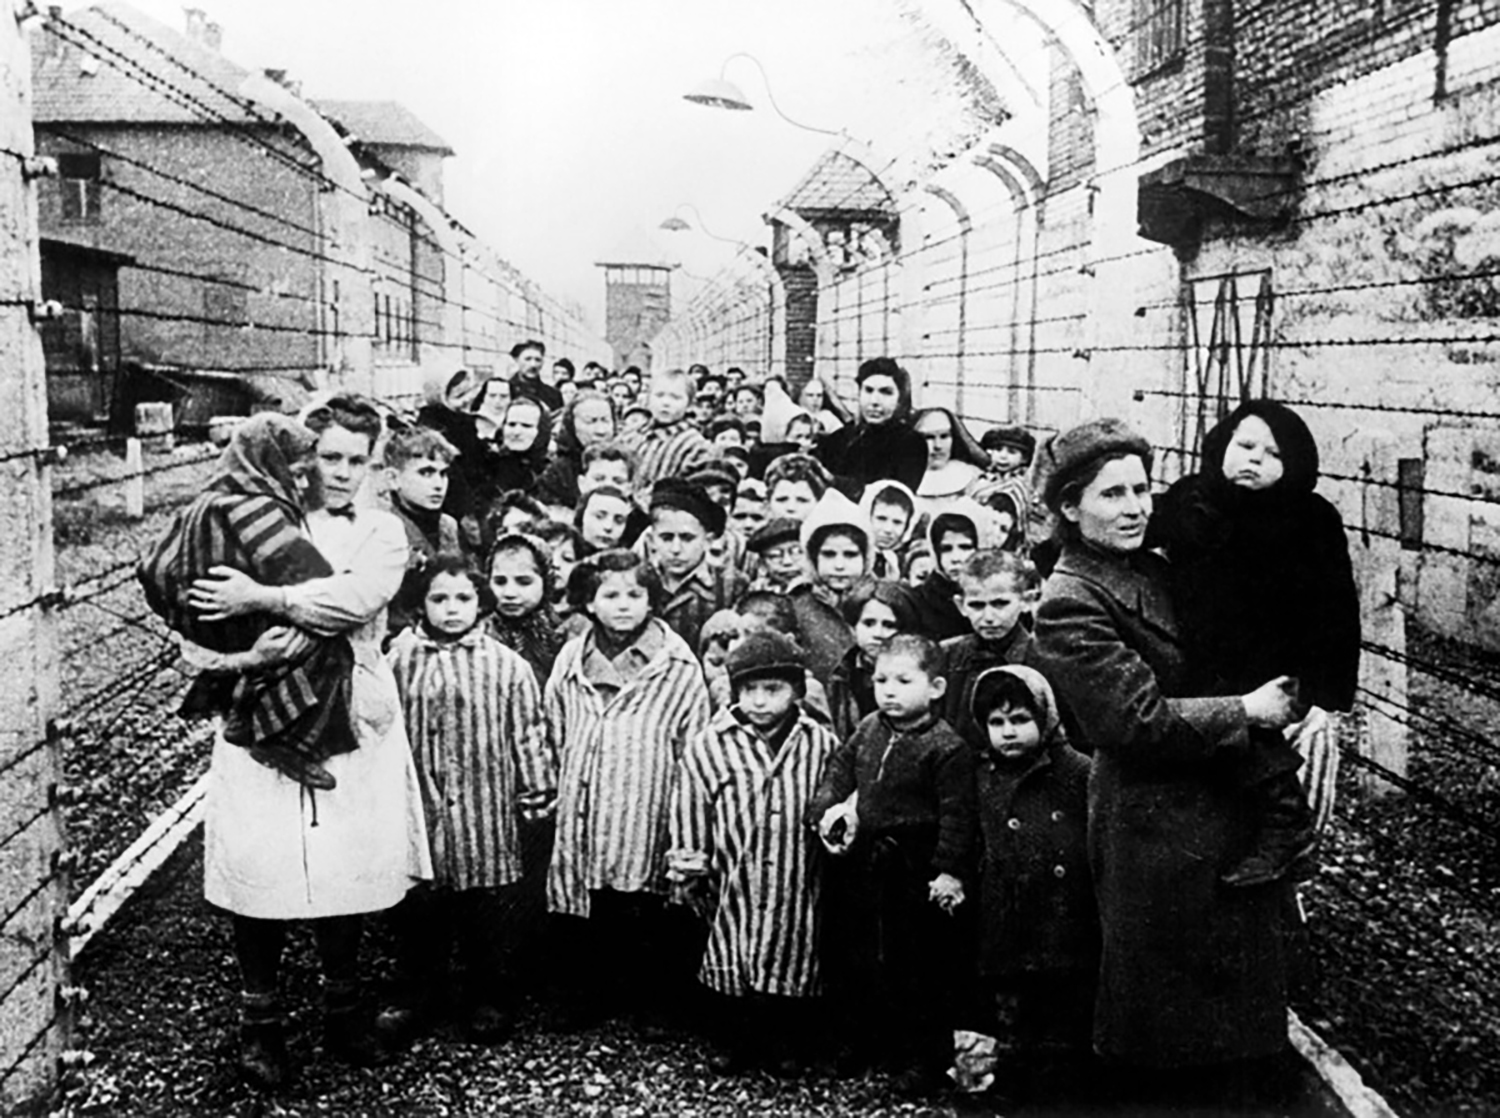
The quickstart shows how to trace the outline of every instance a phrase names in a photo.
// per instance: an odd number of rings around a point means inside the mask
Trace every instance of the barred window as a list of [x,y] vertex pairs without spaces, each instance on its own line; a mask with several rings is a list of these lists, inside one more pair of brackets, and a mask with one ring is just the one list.
[[58,155],[58,183],[61,216],[64,221],[97,222],[101,219],[101,161],[98,153],[67,153]]
[[1136,44],[1136,77],[1144,77],[1181,59],[1184,50],[1185,0],[1134,0],[1134,20]]

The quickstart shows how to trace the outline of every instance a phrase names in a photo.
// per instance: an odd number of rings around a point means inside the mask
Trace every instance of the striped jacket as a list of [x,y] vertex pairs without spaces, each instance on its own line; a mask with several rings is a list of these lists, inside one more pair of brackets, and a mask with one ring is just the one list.
[[629,447],[637,457],[635,480],[638,495],[648,496],[652,485],[662,477],[685,477],[690,471],[713,458],[713,446],[689,419],[666,425],[651,424],[630,442]]
[[518,881],[522,873],[518,826],[518,800],[523,792],[534,796],[550,793],[555,786],[555,766],[543,724],[541,695],[527,662],[477,627],[457,640],[439,642],[417,627],[405,630],[396,637],[386,657],[395,675],[422,796],[436,882],[460,889],[495,887]]
[[733,708],[719,713],[706,730],[690,741],[679,765],[674,797],[668,866],[681,871],[706,870],[716,901],[699,981],[716,992],[732,996],[758,994],[807,997],[818,992],[817,944],[820,871],[816,837],[802,822],[825,763],[839,745],[831,730],[802,713],[774,756],[763,736],[738,719]]
[[590,890],[610,889],[622,892],[665,891],[661,860],[666,846],[669,800],[676,763],[687,741],[702,730],[708,721],[709,703],[701,666],[683,641],[654,618],[664,646],[632,681],[606,700],[584,674],[584,657],[593,640],[591,632],[569,642],[562,648],[543,694],[547,726],[561,761],[555,845],[546,881],[549,910],[584,917],[590,915]]

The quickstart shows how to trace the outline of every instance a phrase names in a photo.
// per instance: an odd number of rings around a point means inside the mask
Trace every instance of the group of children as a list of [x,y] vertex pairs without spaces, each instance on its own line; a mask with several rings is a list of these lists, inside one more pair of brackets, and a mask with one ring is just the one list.
[[[1000,1036],[1020,1054],[1086,1060],[1100,935],[1086,855],[1088,759],[1067,745],[1051,685],[1031,667],[1028,613],[1041,581],[1026,553],[1032,507],[1024,472],[1034,442],[1011,428],[984,442],[995,458],[973,498],[928,516],[905,485],[875,481],[856,504],[800,449],[777,456],[758,479],[711,471],[708,437],[689,417],[695,383],[676,370],[651,378],[652,421],[630,447],[609,441],[586,448],[570,520],[519,498],[495,511],[485,554],[468,553],[443,504],[454,447],[426,426],[400,426],[385,439],[385,494],[407,529],[411,564],[390,611],[389,650],[423,797],[435,874],[397,910],[400,985],[380,1024],[405,1040],[438,1020],[456,938],[467,970],[463,1025],[481,1041],[505,1035],[518,953],[548,945],[565,1017],[576,1024],[625,1007],[655,1022],[682,1012],[695,980],[716,997],[719,1070],[764,1066],[790,1073],[823,1050],[844,1069],[886,1064],[902,1090],[923,1094],[945,1081],[956,1027]],[[543,910],[559,923],[542,935]]]
[[[877,486],[856,506],[811,457],[793,451],[770,463],[763,486],[765,518],[739,547],[712,552],[762,494],[641,469],[641,461],[680,465],[699,432],[669,413],[641,455],[608,443],[586,451],[573,530],[536,514],[506,519],[481,564],[449,550],[434,475],[450,457],[441,437],[420,427],[394,432],[384,448],[391,506],[406,521],[414,559],[396,605],[390,649],[433,836],[435,880],[404,905],[401,993],[381,1021],[406,1036],[432,1022],[454,927],[481,921],[497,895],[521,904],[528,877],[522,835],[553,819],[551,852],[530,871],[558,925],[548,942],[566,954],[559,998],[566,1019],[585,1022],[624,1004],[655,1021],[681,1012],[693,979],[717,997],[718,1068],[801,1067],[830,1035],[841,1067],[884,1061],[913,1093],[937,1087],[950,1063],[955,1025],[994,1030],[972,988],[975,973],[1001,985],[1032,967],[1026,954],[977,943],[1018,932],[1036,905],[1070,914],[1070,960],[1049,941],[1044,959],[1085,988],[1096,940],[1084,861],[1081,759],[1061,742],[1050,688],[1023,664],[1030,644],[1024,617],[1040,583],[1023,552],[999,549],[978,507],[933,518],[931,576],[912,585],[909,535],[922,510],[902,485]],[[468,1029],[483,1039],[503,1031],[505,962],[491,939],[468,950]],[[1023,811],[1049,822],[1053,844],[1024,842],[1010,821]],[[1065,1036],[1074,1053],[1087,1052],[1087,1007]],[[669,375],[651,382],[652,398],[691,399]],[[630,519],[644,520],[634,548],[619,547]],[[488,924],[526,937],[514,919]],[[1071,897],[1060,908],[1037,884]]]

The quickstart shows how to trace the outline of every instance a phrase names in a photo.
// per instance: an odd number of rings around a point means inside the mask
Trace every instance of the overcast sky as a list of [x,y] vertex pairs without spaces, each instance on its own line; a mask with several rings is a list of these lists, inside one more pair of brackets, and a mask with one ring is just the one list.
[[[759,108],[749,114],[707,109],[681,97],[736,51],[750,51],[764,63],[781,109],[804,123],[861,134],[861,103],[881,74],[869,61],[884,43],[911,32],[889,0],[429,0],[196,0],[223,29],[223,53],[247,68],[284,67],[310,98],[400,100],[447,140],[458,154],[446,164],[447,208],[553,295],[577,300],[602,331],[603,281],[595,262],[648,236],[690,273],[711,274],[735,251],[695,233],[663,233],[656,226],[682,202],[693,203],[712,232],[762,245],[767,231],[759,215],[798,180],[831,141],[785,124],[765,105],[765,88],[752,63],[736,60],[726,73]],[[184,26],[181,0],[130,0],[135,6],[176,29]]]

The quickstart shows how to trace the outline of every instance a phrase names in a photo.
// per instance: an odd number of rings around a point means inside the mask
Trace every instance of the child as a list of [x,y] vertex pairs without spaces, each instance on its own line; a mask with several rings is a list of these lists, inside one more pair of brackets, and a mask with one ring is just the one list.
[[988,455],[989,465],[969,487],[968,494],[982,504],[991,505],[994,497],[1002,494],[1008,496],[1016,514],[1015,527],[1024,543],[1034,538],[1032,521],[1038,512],[1028,477],[1036,451],[1036,437],[1023,427],[997,427],[986,431],[981,440],[981,447]]
[[[742,596],[736,606],[736,640],[730,647],[754,633],[773,632],[787,638],[794,644],[798,643],[796,614],[786,595],[762,590],[750,590]],[[804,675],[802,705],[805,712],[826,725],[832,725],[827,690],[808,670]],[[732,694],[727,674],[719,673],[707,677],[712,709],[717,712],[732,704]]]
[[[1302,419],[1281,404],[1262,399],[1242,404],[1203,439],[1202,473],[1181,479],[1162,498],[1147,545],[1164,546],[1171,560],[1173,603],[1203,687],[1192,694],[1233,694],[1232,688],[1248,680],[1292,676],[1302,703],[1324,709],[1349,710],[1355,694],[1360,646],[1360,616],[1343,526],[1335,508],[1314,492],[1318,471],[1317,446]],[[1242,888],[1276,881],[1311,853],[1316,835],[1297,773],[1301,755],[1278,734],[1252,730],[1251,749],[1232,775],[1256,810],[1260,830],[1243,860],[1224,874],[1225,883]]]
[[713,459],[691,473],[686,480],[701,486],[710,498],[725,510],[726,522],[724,530],[709,539],[709,560],[713,565],[733,567],[736,571],[743,572],[746,541],[728,522],[728,515],[733,505],[740,476],[726,459]]
[[577,480],[578,493],[581,498],[604,484],[629,492],[634,482],[634,459],[630,451],[616,441],[592,444],[584,449],[581,460],[582,470]]
[[916,631],[916,615],[910,592],[900,583],[866,576],[857,581],[840,603],[840,612],[853,631],[854,643],[831,673],[828,690],[834,729],[840,741],[847,739],[863,719],[876,710],[873,680],[874,658],[895,634]]
[[636,499],[643,507],[648,505],[651,487],[662,477],[683,477],[713,457],[713,447],[692,422],[689,413],[696,389],[691,378],[682,368],[652,372],[649,396],[652,423],[629,443],[636,456]]
[[1034,641],[1023,617],[1038,598],[1041,579],[1033,565],[1013,553],[991,550],[976,552],[957,573],[955,603],[972,632],[941,642],[948,688],[943,716],[965,741],[983,741],[971,713],[974,684],[982,672],[997,665],[1026,663]]
[[738,533],[747,540],[768,520],[765,484],[757,479],[743,478],[738,482],[730,511],[730,521]]
[[492,547],[494,539],[500,535],[521,531],[532,531],[550,518],[544,506],[532,496],[522,490],[508,490],[501,493],[494,501],[486,521],[486,549]]
[[697,649],[703,624],[713,613],[729,608],[746,587],[736,568],[716,565],[709,561],[709,541],[723,533],[727,518],[724,509],[712,501],[698,484],[675,478],[662,478],[652,490],[650,513],[652,526],[646,541],[648,553],[663,586],[663,599],[655,612],[692,648]]
[[[333,568],[302,532],[304,495],[314,463],[315,433],[289,417],[261,412],[237,428],[206,491],[178,515],[170,529],[141,562],[137,572],[150,608],[186,640],[217,653],[248,653],[271,626],[264,614],[204,621],[192,607],[191,587],[218,565],[233,567],[267,586],[288,586],[334,574]],[[290,663],[236,673],[202,672],[181,704],[183,714],[225,714],[225,740],[246,749],[255,760],[312,789],[330,791],[337,783],[320,762],[357,748],[349,718],[354,657],[346,638],[315,638],[311,652]]]
[[743,638],[729,654],[726,666],[735,702],[689,742],[678,767],[666,865],[681,899],[698,902],[711,924],[698,980],[726,1001],[725,1048],[711,1059],[711,1068],[724,1074],[766,1063],[783,1075],[800,1070],[799,1034],[806,1029],[806,999],[820,993],[817,950],[820,860],[801,823],[825,765],[838,743],[826,726],[808,717],[799,706],[806,672],[804,656],[792,641],[771,630]]
[[878,578],[895,579],[900,577],[900,553],[912,527],[916,512],[916,497],[906,486],[896,481],[882,481],[868,485],[859,505],[870,521],[875,553],[871,570]]
[[800,533],[807,573],[787,591],[797,615],[800,642],[808,654],[810,670],[827,686],[832,672],[854,642],[852,630],[839,611],[839,604],[856,581],[868,572],[871,560],[870,529],[860,510],[838,490],[830,488],[802,523]]
[[[1092,1010],[1101,936],[1087,853],[1088,760],[1064,741],[1052,689],[1040,673],[1025,666],[1007,665],[984,670],[974,682],[969,718],[978,735],[967,739],[981,754],[976,776],[980,833],[979,873],[979,973],[987,988],[995,993],[1002,1041],[1009,1033],[1020,1077],[1033,1083],[1049,1070],[1078,1073],[1090,1052]],[[1042,1061],[1061,1059],[1062,1067],[1047,1069]]]
[[710,707],[701,669],[690,648],[650,611],[662,592],[654,569],[636,553],[619,548],[585,559],[569,580],[575,608],[591,617],[592,629],[564,646],[544,690],[547,726],[561,758],[556,841],[547,879],[548,910],[577,919],[563,932],[578,941],[571,957],[577,960],[570,1016],[578,1024],[601,1008],[598,999],[623,980],[637,1004],[671,996],[674,976],[686,985],[691,957],[661,906],[662,868],[671,782],[683,746],[706,727]]
[[964,565],[989,540],[984,534],[992,522],[983,509],[967,499],[961,498],[950,503],[949,509],[935,516],[929,526],[928,533],[936,569],[928,575],[916,592],[920,631],[940,641],[969,632],[969,625],[956,604],[958,589],[956,578]]
[[800,522],[805,519],[831,486],[831,477],[819,462],[810,456],[801,454],[788,454],[775,459],[766,470],[765,479],[768,497],[768,514],[774,518],[786,517]]
[[736,415],[716,415],[707,424],[706,435],[716,450],[720,452],[732,446],[747,450],[747,436],[745,422]]
[[548,679],[562,642],[558,632],[559,621],[551,605],[553,594],[553,571],[545,542],[527,533],[514,532],[500,536],[492,547],[488,563],[489,587],[495,600],[494,611],[489,623],[489,634],[503,645],[521,655],[528,663],[538,680]]
[[576,514],[575,525],[588,548],[594,550],[607,550],[623,544],[634,506],[627,492],[612,485],[599,485],[588,490],[581,498]]
[[390,508],[402,521],[408,541],[408,571],[402,587],[388,609],[388,632],[393,635],[418,620],[422,613],[421,597],[416,587],[420,570],[435,554],[459,550],[458,522],[442,510],[448,488],[450,467],[458,452],[437,432],[418,426],[393,431],[387,438],[382,459],[388,475],[388,492]]
[[751,584],[752,588],[786,593],[796,581],[806,574],[805,554],[801,542],[801,524],[790,518],[777,518],[762,525],[750,538],[746,549],[757,557],[756,574]]
[[952,915],[965,899],[965,881],[971,879],[976,827],[974,754],[936,713],[945,688],[937,647],[924,637],[904,633],[892,638],[876,657],[873,682],[878,708],[831,757],[808,815],[824,845],[840,862],[836,876],[831,869],[829,927],[822,960],[841,985],[847,1037],[857,1057],[875,1055],[878,1040],[895,1046],[889,1054],[899,1072],[895,1087],[905,1094],[924,1094],[938,1087],[952,1057],[952,1022],[947,1016],[962,955]]
[[698,654],[709,690],[712,709],[716,711],[721,707],[715,698],[716,687],[727,686],[726,664],[729,651],[740,639],[739,614],[733,609],[724,609],[713,614],[702,627],[699,640]]
[[504,1008],[502,945],[495,933],[497,890],[518,880],[522,873],[519,810],[538,815],[548,809],[555,786],[555,770],[543,727],[541,695],[527,662],[486,634],[479,618],[493,600],[484,579],[460,556],[444,553],[421,570],[422,620],[397,636],[386,656],[394,674],[420,787],[434,867],[434,884],[411,892],[396,913],[401,991],[396,1005],[381,1015],[381,1027],[407,1040],[430,1024],[450,975],[449,959],[457,937],[466,963],[467,1028],[472,1040],[492,1044],[508,1030],[509,1015]]
[[786,428],[786,441],[800,453],[812,455],[816,449],[818,432],[814,419],[804,411],[793,416],[788,422]]
[[538,527],[535,535],[548,546],[552,575],[549,602],[556,617],[560,620],[566,619],[572,612],[567,599],[566,589],[572,570],[589,549],[582,536],[572,524],[550,521]]

